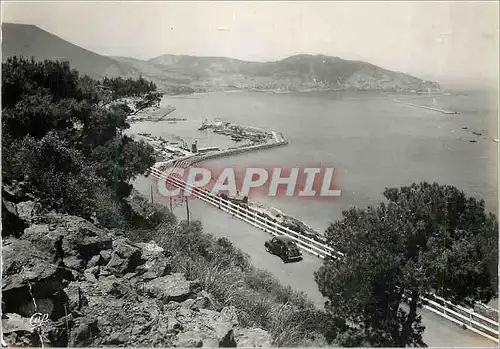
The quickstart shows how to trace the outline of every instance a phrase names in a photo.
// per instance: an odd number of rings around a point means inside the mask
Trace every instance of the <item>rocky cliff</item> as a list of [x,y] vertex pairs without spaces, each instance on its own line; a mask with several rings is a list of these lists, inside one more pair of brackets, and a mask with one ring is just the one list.
[[197,280],[187,280],[182,273],[172,273],[172,260],[170,252],[154,243],[134,243],[122,236],[121,232],[107,230],[79,217],[53,213],[39,214],[37,203],[16,190],[4,188],[2,200],[2,212],[4,216],[3,237],[2,322],[3,338],[7,346],[47,346],[78,347],[82,346],[205,347],[270,347],[270,335],[260,328],[243,328],[239,323],[235,307],[221,307],[208,292],[204,291]]

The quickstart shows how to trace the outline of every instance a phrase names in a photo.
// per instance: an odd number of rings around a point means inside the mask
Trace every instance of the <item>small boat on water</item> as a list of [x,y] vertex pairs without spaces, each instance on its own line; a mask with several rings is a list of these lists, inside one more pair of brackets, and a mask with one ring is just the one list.
[[210,127],[210,125],[208,119],[205,118],[202,123],[201,127],[198,128],[198,130],[204,130]]
[[493,139],[494,142],[499,143],[499,139]]

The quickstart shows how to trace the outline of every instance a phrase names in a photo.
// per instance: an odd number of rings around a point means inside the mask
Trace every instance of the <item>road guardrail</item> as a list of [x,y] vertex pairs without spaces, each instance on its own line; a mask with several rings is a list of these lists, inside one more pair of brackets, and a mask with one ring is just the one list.
[[[172,174],[172,170],[177,167],[188,167],[190,164],[189,159],[175,164],[169,171],[163,172],[154,167],[150,168],[150,172],[156,179],[162,179],[180,189],[189,189],[194,196],[250,224],[275,236],[285,235],[293,239],[300,248],[322,259],[329,257],[337,259],[341,259],[344,255],[327,245],[310,238],[281,225],[280,223],[261,216],[258,212],[234,203],[221,197],[214,195],[204,188],[195,187]],[[474,332],[499,344],[499,335],[498,318],[496,321],[479,314],[472,309],[468,309],[460,305],[456,305],[449,301],[435,295],[429,295],[426,297],[421,297],[424,308],[442,317]]]

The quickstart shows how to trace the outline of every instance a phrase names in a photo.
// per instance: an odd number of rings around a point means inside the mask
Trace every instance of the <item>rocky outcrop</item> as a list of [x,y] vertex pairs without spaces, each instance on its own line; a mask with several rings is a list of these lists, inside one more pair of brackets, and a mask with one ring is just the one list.
[[92,346],[132,346],[233,347],[240,346],[261,347],[270,346],[269,334],[261,329],[240,328],[236,309],[229,307],[221,308],[210,294],[203,290],[199,282],[195,280],[187,280],[183,274],[172,272],[172,259],[170,253],[153,242],[135,244],[104,229],[99,228],[83,218],[52,213],[43,215],[35,215],[31,204],[25,202],[19,210],[19,203],[14,204],[12,214],[30,226],[15,235],[6,236],[3,241],[3,280],[2,324],[5,342],[10,346],[67,346],[71,347]]
[[28,225],[31,217],[37,207],[31,196],[25,194],[24,189],[24,183],[13,182],[15,183],[9,186],[3,185],[2,190],[2,237],[11,236],[19,236]]
[[141,265],[136,268],[137,272],[141,275],[141,279],[144,281],[148,281],[169,274],[171,270],[171,254],[166,251],[154,243],[138,243],[137,246],[141,248],[142,252],[142,258],[146,261]]
[[130,272],[134,271],[136,267],[143,263],[141,259],[141,250],[124,239],[113,241],[113,252],[110,261],[106,264],[106,269],[110,271],[114,274],[118,276],[122,276]]

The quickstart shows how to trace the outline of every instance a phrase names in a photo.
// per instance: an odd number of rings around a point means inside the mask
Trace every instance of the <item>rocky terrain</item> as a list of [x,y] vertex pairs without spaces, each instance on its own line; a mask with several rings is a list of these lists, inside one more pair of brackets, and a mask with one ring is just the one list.
[[271,338],[267,332],[258,328],[244,328],[240,325],[235,307],[223,307],[208,293],[204,291],[197,280],[187,280],[183,273],[172,273],[172,254],[152,241],[148,243],[134,243],[123,236],[120,230],[107,230],[80,217],[51,213],[40,214],[37,201],[22,193],[22,187],[2,189],[3,240],[2,319],[3,339],[8,346],[46,346],[95,347],[99,346],[226,347],[269,347]]
[[427,93],[440,91],[439,83],[424,80],[405,74],[388,70],[366,62],[346,60],[341,58],[322,55],[297,55],[273,62],[251,62],[225,57],[201,57],[167,54],[147,60],[142,60],[126,57],[107,57],[79,47],[35,26],[9,23],[2,23],[3,39],[2,45],[3,59],[16,55],[32,58],[38,60],[49,59],[68,60],[73,68],[94,77],[115,76],[138,78],[140,76],[152,81],[165,93],[174,94],[228,90],[272,91],[276,92],[346,90],[413,92]]

